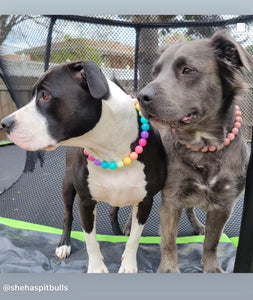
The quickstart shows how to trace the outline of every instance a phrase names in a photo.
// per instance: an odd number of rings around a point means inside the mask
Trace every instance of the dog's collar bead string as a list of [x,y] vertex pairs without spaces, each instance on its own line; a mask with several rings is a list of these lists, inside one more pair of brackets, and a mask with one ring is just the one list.
[[144,149],[143,149],[147,144],[147,140],[149,136],[149,132],[150,126],[148,123],[148,120],[144,118],[140,110],[140,107],[137,99],[133,99],[133,102],[137,111],[139,112],[140,120],[142,124],[141,126],[142,130],[140,136],[140,140],[139,138],[138,144],[135,148],[135,151],[132,152],[126,157],[122,160],[117,162],[113,161],[109,162],[105,160],[101,161],[101,160],[95,158],[88,153],[86,149],[84,149],[84,153],[88,158],[89,161],[94,162],[95,167],[96,166],[100,166],[104,169],[109,169],[114,170],[118,168],[122,168],[131,164],[133,160],[137,160],[138,159],[138,155],[142,153]]
[[224,140],[223,144],[219,147],[213,145],[209,146],[205,146],[201,148],[197,149],[193,147],[193,146],[189,144],[185,144],[185,145],[187,148],[197,152],[198,151],[200,151],[204,153],[209,151],[212,152],[222,149],[224,146],[228,146],[235,138],[239,133],[239,129],[241,128],[242,118],[242,114],[239,106],[237,105],[235,105],[235,117],[234,126],[231,131],[232,132],[229,132]]

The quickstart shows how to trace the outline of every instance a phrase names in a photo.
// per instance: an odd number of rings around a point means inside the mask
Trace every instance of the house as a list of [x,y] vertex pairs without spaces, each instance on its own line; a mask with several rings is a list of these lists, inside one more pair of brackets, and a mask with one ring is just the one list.
[[[111,41],[106,41],[86,39],[76,38],[69,38],[65,40],[60,42],[53,42],[51,45],[51,54],[50,61],[54,63],[59,63],[64,62],[68,60],[74,61],[75,60],[95,60],[100,66],[102,63],[108,68],[112,68],[123,69],[127,68],[134,69],[134,63],[135,47],[117,42]],[[30,56],[32,61],[44,61],[44,58],[46,49],[46,45],[41,46],[22,50],[22,53]]]

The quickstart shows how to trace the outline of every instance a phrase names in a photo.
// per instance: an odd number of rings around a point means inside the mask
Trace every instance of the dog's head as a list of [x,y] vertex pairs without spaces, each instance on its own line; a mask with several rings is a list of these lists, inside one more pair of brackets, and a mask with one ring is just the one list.
[[249,70],[253,67],[253,58],[235,41],[223,30],[216,33],[212,38],[178,43],[166,48],[161,54],[154,66],[153,73],[154,79],[140,92],[138,96],[144,116],[150,120],[157,126],[176,128],[182,131],[185,128],[192,128],[205,118],[210,118],[215,115],[220,115],[220,119],[228,111],[237,95],[245,92],[245,84],[244,71]]
[[91,130],[96,125],[100,118],[102,109],[102,103],[101,99],[107,99],[109,95],[109,87],[106,79],[100,69],[95,62],[89,61],[79,61],[58,66],[49,70],[38,81],[34,86],[31,101],[25,106],[2,120],[1,124],[6,131],[13,142],[22,148],[27,150],[34,151],[40,149],[48,149],[57,147],[58,143],[84,134]]

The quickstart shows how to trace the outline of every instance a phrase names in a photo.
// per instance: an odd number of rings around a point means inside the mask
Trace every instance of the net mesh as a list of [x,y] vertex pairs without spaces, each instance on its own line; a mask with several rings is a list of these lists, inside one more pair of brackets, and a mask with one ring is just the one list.
[[[18,107],[29,102],[32,86],[47,68],[65,62],[77,60],[94,60],[101,68],[108,79],[117,78],[129,93],[134,95],[151,80],[151,74],[152,66],[157,57],[157,53],[160,47],[174,43],[183,38],[189,40],[209,37],[217,30],[224,27],[228,29],[229,33],[246,49],[253,55],[253,16],[217,15],[159,15],[133,16],[121,15],[73,16],[18,16],[13,20],[13,16],[0,16],[1,31],[0,36],[0,53],[6,67],[5,72],[15,93],[15,101]],[[37,162],[33,173],[24,173],[17,182],[2,195],[0,199],[1,216],[62,228],[63,206],[61,196],[61,188],[65,165],[65,148],[60,148],[55,151],[45,154],[43,167]],[[250,89],[241,108],[246,129],[246,138],[251,139],[252,117],[253,107],[251,103],[253,82],[253,71],[247,75]],[[161,200],[160,193],[155,197],[152,211],[144,230],[144,235],[158,235],[159,217],[157,210]],[[112,234],[110,225],[108,205],[99,202],[98,209],[98,233]],[[233,216],[227,224],[225,232],[230,236],[238,235],[243,201],[242,196],[237,203]],[[179,235],[192,235],[192,229],[184,213],[180,225]],[[131,208],[127,207],[119,210],[120,224],[122,229],[127,219]],[[73,230],[81,230],[77,209],[75,205]],[[200,210],[196,210],[200,219],[205,222],[205,214]]]
[[[62,228],[63,224],[64,207],[62,197],[62,185],[65,169],[65,159],[66,147],[60,147],[53,151],[44,153],[44,161],[43,166],[37,161],[34,172],[29,172],[23,173],[19,179],[7,190],[0,196],[0,211],[2,217],[14,219],[58,228]],[[147,222],[144,227],[143,236],[155,236],[159,235],[159,224],[160,222],[158,210],[161,203],[161,195],[159,192],[154,198],[153,207]],[[111,227],[109,215],[109,205],[105,203],[99,202],[97,214],[97,233],[104,234],[113,234]],[[240,227],[243,202],[243,197],[240,197],[234,210],[233,214],[227,224],[224,232],[229,236],[238,236]],[[186,236],[195,234],[184,211],[180,220],[179,232],[179,236]],[[124,207],[119,210],[119,221],[122,231],[131,212],[131,207]],[[77,203],[76,198],[73,211],[74,218],[72,230],[82,230],[78,212]],[[201,221],[205,224],[205,212],[196,208],[196,214]]]

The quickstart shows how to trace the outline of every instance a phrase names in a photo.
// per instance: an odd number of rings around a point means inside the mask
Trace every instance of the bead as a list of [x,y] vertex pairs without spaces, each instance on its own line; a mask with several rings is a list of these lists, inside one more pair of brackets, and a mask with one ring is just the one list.
[[117,168],[117,164],[113,161],[112,160],[109,164],[109,168],[112,170],[115,170]]
[[236,111],[236,116],[240,116],[241,118],[242,114],[241,111]]
[[234,127],[231,132],[235,135],[238,135],[239,131],[239,129]]
[[184,145],[187,147],[185,148],[191,149],[193,147],[189,144]]
[[143,124],[141,127],[143,131],[148,131],[150,129],[150,125],[148,124]]
[[93,156],[89,155],[88,156],[88,160],[92,161],[96,160],[95,159]]
[[138,101],[139,100],[135,98],[133,101],[134,105],[135,105],[139,103]]
[[217,150],[217,147],[215,146],[209,146],[208,150],[211,152],[213,152]]
[[88,156],[89,155],[86,149],[83,150],[85,151],[83,151],[86,156]]
[[141,117],[141,123],[143,124],[147,124],[148,122],[148,120],[143,117]]
[[96,166],[100,166],[101,164],[100,160],[96,159],[95,158],[94,163]]
[[147,142],[147,140],[143,138],[139,140],[139,145],[143,147],[146,146]]
[[202,148],[201,151],[201,152],[205,152],[204,153],[208,151],[208,147],[206,146]]
[[123,161],[119,161],[117,164],[117,168],[123,168],[124,166],[124,162]]
[[136,110],[139,111],[140,111],[140,106],[138,102],[135,106]]
[[238,111],[240,110],[240,107],[237,105],[235,105],[235,110]]
[[109,163],[107,161],[103,161],[101,164],[101,166],[103,169],[107,169],[109,167]]
[[126,165],[130,165],[132,161],[130,157],[125,157],[123,160],[124,164]]
[[146,139],[150,136],[149,135],[148,131],[142,131],[141,133],[141,137],[145,139]]
[[143,116],[141,111],[139,111],[139,116],[142,117]]
[[225,138],[224,143],[225,147],[226,146],[230,144],[230,140],[227,138]]
[[233,133],[229,133],[227,136],[227,138],[231,141],[233,141],[235,139],[235,135]]
[[138,154],[142,153],[143,151],[143,147],[139,145],[140,146],[136,146],[135,148],[135,152]]
[[239,122],[235,122],[234,124],[234,128],[236,128],[240,129],[241,127],[241,123]]
[[131,152],[129,156],[132,160],[137,160],[138,158],[138,154],[135,152]]
[[239,116],[238,115],[235,119],[236,122],[240,122],[241,123],[242,122],[242,118]]

